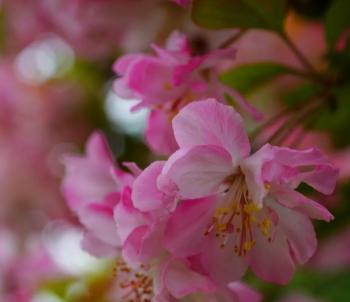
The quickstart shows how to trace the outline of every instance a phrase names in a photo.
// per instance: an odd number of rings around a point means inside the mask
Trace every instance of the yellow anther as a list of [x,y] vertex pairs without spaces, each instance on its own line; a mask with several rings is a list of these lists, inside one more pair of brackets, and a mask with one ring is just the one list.
[[230,208],[229,207],[226,207],[222,208],[222,212],[225,216],[226,215],[230,213]]
[[271,220],[267,218],[265,218],[261,221],[260,225],[259,225],[263,235],[267,237],[267,235],[268,237],[270,233],[270,229],[272,225],[272,224]]
[[220,233],[220,231],[223,232],[226,230],[226,224],[219,224],[217,225],[217,229]]
[[216,208],[216,209],[215,213],[216,211],[215,216],[221,216],[223,212],[223,209],[221,208]]
[[244,212],[246,212],[248,214],[255,213],[253,212],[258,212],[260,209],[256,203],[252,202],[247,204],[244,206]]
[[254,247],[255,243],[255,241],[246,241],[245,243],[244,241],[243,247],[244,251],[248,252],[250,250]]
[[268,190],[271,188],[271,184],[267,182],[265,182],[264,185],[265,189]]

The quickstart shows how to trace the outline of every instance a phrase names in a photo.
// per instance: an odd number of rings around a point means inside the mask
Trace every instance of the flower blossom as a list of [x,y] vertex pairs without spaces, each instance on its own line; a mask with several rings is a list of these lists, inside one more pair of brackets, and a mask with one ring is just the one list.
[[105,140],[101,133],[95,132],[88,140],[86,146],[86,155],[82,156],[76,155],[66,155],[63,160],[66,169],[66,173],[62,185],[62,191],[70,208],[78,217],[87,230],[83,244],[86,249],[91,253],[97,255],[115,254],[117,248],[120,248],[120,240],[116,231],[113,215],[115,205],[119,203],[122,190],[126,186],[131,185],[134,176],[121,170],[116,164]]
[[312,148],[304,150],[298,150],[266,144],[259,150],[251,154],[249,139],[244,130],[242,120],[232,107],[222,104],[213,98],[192,103],[183,108],[173,120],[174,135],[180,148],[169,158],[157,180],[159,188],[165,192],[176,192],[177,198],[181,200],[168,222],[165,233],[165,245],[174,255],[184,257],[201,254],[201,262],[206,272],[214,279],[224,283],[239,279],[249,266],[257,276],[267,281],[284,284],[292,277],[296,265],[305,263],[313,255],[317,243],[315,233],[310,218],[330,221],[333,217],[323,206],[305,196],[296,190],[300,183],[304,182],[323,194],[331,194],[335,186],[338,171],[319,150]]
[[117,230],[122,242],[122,261],[118,261],[116,266],[119,289],[119,298],[129,298],[137,300],[139,295],[148,301],[224,301],[230,302],[260,301],[260,295],[242,283],[235,282],[222,286],[216,283],[196,265],[196,258],[175,257],[165,250],[162,244],[164,236],[165,227],[174,207],[175,195],[162,193],[157,187],[157,180],[164,166],[165,161],[158,161],[153,163],[138,175],[134,181],[133,186],[125,189],[120,202],[115,208],[114,217],[116,222]]
[[114,84],[115,93],[124,98],[135,98],[140,100],[133,110],[143,107],[151,108],[151,110],[145,135],[146,139],[152,150],[158,153],[167,155],[176,150],[177,146],[171,126],[171,120],[183,106],[198,99],[208,97],[215,97],[225,103],[224,93],[232,93],[242,107],[256,117],[260,117],[259,113],[234,91],[219,83],[216,66],[222,61],[226,59],[232,60],[235,56],[236,50],[232,48],[214,50],[202,56],[193,56],[187,38],[175,31],[169,38],[165,48],[153,45],[156,55],[130,54],[123,56],[116,61],[113,68],[119,77]]
[[[185,301],[194,295],[214,299],[209,301],[244,302],[243,297],[249,296],[252,302],[258,301],[260,297],[255,291],[240,283],[235,282],[222,289],[217,287],[207,275],[193,269],[190,259],[173,257],[162,248],[161,244],[164,233],[165,224],[169,216],[166,204],[172,198],[161,195],[160,191],[156,192],[156,181],[163,168],[164,162],[155,162],[141,173],[133,164],[128,165],[133,174],[128,173],[119,169],[114,161],[102,133],[96,132],[89,139],[86,145],[86,155],[82,156],[70,155],[65,157],[66,175],[63,182],[63,191],[69,206],[77,215],[87,231],[82,246],[90,253],[97,256],[113,256],[118,258],[115,268],[116,276],[116,287],[114,295],[118,300],[127,299],[137,302],[142,301]],[[135,183],[138,189],[144,192],[143,199],[147,201],[154,200],[153,205],[144,206],[142,211],[134,207],[132,199],[132,189]]]

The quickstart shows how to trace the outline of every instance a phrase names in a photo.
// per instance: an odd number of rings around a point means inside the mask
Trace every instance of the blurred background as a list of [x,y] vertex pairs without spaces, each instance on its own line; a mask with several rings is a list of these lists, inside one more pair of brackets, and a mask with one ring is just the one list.
[[[62,163],[62,154],[82,151],[87,138],[94,129],[101,129],[106,135],[118,161],[134,161],[142,168],[156,158],[143,141],[143,137],[148,111],[144,109],[131,113],[130,109],[138,100],[124,100],[112,91],[112,82],[116,77],[111,68],[117,58],[126,53],[152,53],[150,43],[163,45],[170,33],[176,29],[186,34],[195,53],[201,54],[220,45],[240,29],[219,30],[215,31],[196,26],[191,20],[191,8],[179,6],[168,0],[1,0],[0,4],[0,254],[0,301],[11,302],[113,301],[111,281],[111,264],[107,261],[94,259],[79,248],[82,231],[78,220],[68,209],[60,192],[60,182],[64,171]],[[287,140],[279,143],[302,148],[317,146],[330,155],[333,161],[340,169],[340,178],[336,192],[324,202],[336,218],[332,223],[318,223],[319,250],[310,263],[299,271],[289,285],[284,287],[264,283],[249,275],[245,279],[264,294],[264,301],[297,302],[350,302],[350,47],[350,5],[344,1],[320,0],[290,0],[285,21],[285,28],[293,42],[314,67],[337,78],[327,107],[307,118],[296,122]],[[272,62],[301,68],[300,61],[281,38],[273,32],[253,28],[245,31],[234,44],[237,49],[237,58],[220,67],[225,72],[222,81],[236,89],[265,114],[265,119],[272,121],[260,135],[263,139],[282,125],[286,115],[273,119],[280,112],[293,113],[302,107],[303,103],[317,94],[320,87],[306,79],[272,71],[268,75],[252,77],[248,82],[239,80],[251,74],[243,66],[256,62]],[[327,24],[346,12],[347,16],[342,24],[334,46],[330,48],[327,39]],[[248,119],[247,128],[253,133],[263,124]]]

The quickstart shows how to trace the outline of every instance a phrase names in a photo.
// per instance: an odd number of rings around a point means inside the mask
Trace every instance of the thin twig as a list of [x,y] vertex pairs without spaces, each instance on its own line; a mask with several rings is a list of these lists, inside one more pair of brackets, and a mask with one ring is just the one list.
[[302,64],[311,77],[317,81],[323,81],[323,78],[319,73],[313,66],[305,56],[299,49],[296,45],[290,38],[287,34],[283,32],[283,33],[280,34],[281,39],[282,38]]
[[271,126],[280,119],[284,117],[286,114],[290,112],[290,108],[286,107],[274,116],[269,119],[264,123],[256,129],[254,131],[250,136],[251,141],[253,140],[265,130]]
[[294,126],[296,125],[304,119],[306,118],[309,113],[314,111],[315,110],[324,103],[324,98],[320,98],[313,102],[308,104],[288,121],[274,134],[267,140],[272,144],[278,145],[279,144],[286,138],[293,129],[294,131]]
[[220,49],[226,48],[228,47],[240,39],[247,31],[246,29],[240,29],[238,32],[233,35],[223,42],[217,47]]

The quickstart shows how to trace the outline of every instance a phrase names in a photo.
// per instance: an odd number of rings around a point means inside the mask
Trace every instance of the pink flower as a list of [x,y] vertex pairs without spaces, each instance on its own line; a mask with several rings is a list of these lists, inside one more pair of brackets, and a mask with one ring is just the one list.
[[314,256],[311,261],[312,266],[317,269],[323,271],[335,271],[343,269],[350,266],[350,230],[349,226],[347,226],[339,232],[332,235],[326,238],[320,245],[317,252]]
[[206,276],[194,271],[191,267],[191,262],[187,260],[172,258],[166,258],[150,264],[142,265],[136,268],[129,267],[123,260],[118,259],[115,266],[116,276],[116,286],[112,298],[118,301],[130,300],[135,301],[170,302],[182,301],[229,302],[258,302],[262,299],[258,293],[244,284],[239,282],[234,282],[223,288],[219,288]]
[[97,255],[114,254],[116,249],[120,246],[120,239],[117,233],[113,215],[114,208],[119,202],[123,188],[131,184],[133,180],[133,176],[117,167],[103,135],[96,131],[89,139],[86,145],[86,155],[82,156],[74,155],[67,155],[64,159],[64,164],[66,168],[66,174],[63,180],[62,189],[64,195],[69,206],[76,214],[79,218],[81,222],[88,230],[83,242],[83,246],[90,252]]
[[[153,163],[142,172],[135,180],[132,187],[128,187],[124,189],[120,203],[115,208],[114,217],[116,222],[118,233],[122,243],[122,253],[123,261],[117,265],[117,278],[119,286],[119,299],[125,297],[131,298],[141,292],[141,297],[154,301],[179,301],[186,297],[201,301],[259,301],[260,295],[251,289],[242,284],[219,285],[198,267],[196,267],[196,259],[174,257],[165,250],[162,244],[165,226],[174,208],[175,196],[172,192],[166,194],[157,189],[157,180],[164,166],[164,161],[158,161]],[[139,284],[132,292],[132,284]],[[123,275],[118,277],[118,273]]]
[[6,20],[7,24],[7,34],[12,36],[11,41],[5,42],[10,44],[12,48],[19,49],[25,46],[44,35],[53,33],[63,38],[72,46],[79,56],[83,56],[89,59],[96,59],[107,58],[115,53],[116,50],[128,48],[128,44],[139,34],[141,27],[143,35],[140,40],[135,46],[143,47],[151,38],[153,33],[152,29],[146,29],[141,25],[154,16],[155,12],[159,14],[159,10],[157,10],[157,5],[154,1],[142,0],[132,0],[128,1],[114,0],[36,0],[31,2],[19,0],[2,1],[6,14],[10,17]]
[[136,98],[141,100],[134,109],[145,107],[151,108],[151,112],[146,133],[146,140],[153,150],[161,154],[169,154],[178,148],[171,129],[171,120],[183,106],[200,98],[213,96],[225,103],[224,93],[232,94],[242,107],[256,117],[260,117],[259,113],[251,106],[236,92],[220,84],[218,80],[217,67],[221,61],[234,58],[236,50],[231,48],[214,50],[202,56],[192,56],[187,38],[175,31],[170,37],[165,48],[153,45],[156,55],[134,54],[128,54],[117,60],[113,67],[114,71],[121,77],[114,82],[114,89],[117,94],[125,98]]
[[250,144],[244,129],[241,117],[230,107],[211,99],[190,104],[183,108],[173,120],[175,138],[180,148],[167,161],[158,180],[158,187],[165,192],[177,188],[177,196],[181,201],[168,222],[165,238],[165,245],[174,255],[186,257],[200,253],[203,266],[211,278],[226,283],[241,277],[248,266],[261,278],[267,281],[284,284],[292,277],[296,264],[303,264],[311,257],[316,248],[316,238],[310,218],[320,219],[328,221],[334,218],[323,206],[295,190],[302,181],[323,194],[331,194],[334,188],[338,171],[318,149],[296,150],[267,144],[250,156]]
[[66,277],[63,271],[55,264],[54,260],[50,255],[41,241],[36,235],[23,239],[16,233],[1,225],[0,230],[0,300],[8,302],[26,302],[33,301],[33,297],[40,286],[48,280],[52,280]]

